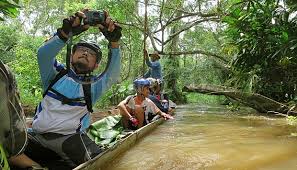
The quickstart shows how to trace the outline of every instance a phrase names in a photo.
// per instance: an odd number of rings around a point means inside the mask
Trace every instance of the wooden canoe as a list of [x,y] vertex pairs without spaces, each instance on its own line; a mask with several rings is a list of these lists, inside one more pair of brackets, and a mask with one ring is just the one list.
[[88,161],[80,165],[73,170],[97,170],[104,169],[107,165],[109,163],[122,153],[126,151],[134,145],[138,141],[143,137],[148,134],[155,129],[158,125],[162,124],[165,120],[161,118],[135,131],[126,137],[122,139],[117,143],[110,148],[104,151],[91,160]]

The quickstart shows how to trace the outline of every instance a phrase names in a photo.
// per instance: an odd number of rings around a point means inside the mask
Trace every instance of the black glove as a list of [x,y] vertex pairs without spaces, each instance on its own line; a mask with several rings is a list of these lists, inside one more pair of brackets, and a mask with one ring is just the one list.
[[63,36],[62,31],[67,35],[68,35],[70,31],[72,31],[72,35],[74,36],[79,34],[87,30],[89,28],[85,28],[82,26],[85,26],[80,24],[77,26],[73,26],[73,24],[76,18],[79,18],[79,22],[81,23],[83,18],[76,13],[75,16],[70,16],[69,18],[65,18],[63,21],[63,23],[62,27],[57,29],[57,34],[61,40],[62,39],[65,43],[67,41],[68,37]]
[[112,31],[107,31],[109,30],[105,27],[102,29],[100,29],[102,33],[109,42],[115,42],[119,41],[122,35],[121,32],[122,28],[120,26],[116,25],[115,24],[115,29],[111,32]]

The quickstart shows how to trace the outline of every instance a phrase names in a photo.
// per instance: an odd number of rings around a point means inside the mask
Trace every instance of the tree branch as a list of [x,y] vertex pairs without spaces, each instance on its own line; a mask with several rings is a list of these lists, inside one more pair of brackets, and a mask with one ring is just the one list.
[[170,37],[164,42],[163,41],[163,45],[165,45],[174,38],[174,37],[187,30],[200,23],[208,21],[218,21],[218,18],[212,18],[208,19],[198,20],[194,22],[180,30],[168,36]]
[[195,50],[193,51],[184,51],[172,52],[168,52],[168,53],[160,51],[160,54],[163,55],[171,55],[175,56],[189,54],[202,54],[208,56],[212,56],[217,58],[225,62],[228,62],[228,60],[222,56],[220,56],[216,54],[213,53],[200,50]]
[[204,14],[200,12],[195,12],[197,13],[193,13],[189,14],[176,17],[172,19],[171,18],[167,21],[165,25],[159,29],[154,31],[154,33],[161,32],[159,31],[165,30],[163,29],[169,25],[174,22],[182,19],[187,17],[196,16],[200,16],[202,18],[215,17],[219,15],[216,13],[214,13]]
[[[184,10],[171,7],[165,6],[164,7],[164,8],[172,10],[177,10],[179,12],[186,14],[195,14],[198,12],[189,12]],[[152,6],[161,7],[161,5],[156,4],[152,3],[148,3],[148,5]],[[145,3],[141,1],[140,1],[136,1],[143,4]]]

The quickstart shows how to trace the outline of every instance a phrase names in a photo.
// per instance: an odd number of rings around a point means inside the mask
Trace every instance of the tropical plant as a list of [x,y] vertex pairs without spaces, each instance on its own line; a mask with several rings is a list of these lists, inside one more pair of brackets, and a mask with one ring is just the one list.
[[297,53],[297,28],[296,17],[292,14],[296,11],[291,9],[285,4],[281,5],[280,1],[270,0],[264,0],[260,1],[254,0],[243,1],[239,0],[229,8],[228,13],[222,20],[229,25],[226,30],[226,34],[233,39],[231,42],[237,47],[239,51],[232,62],[232,66],[233,74],[230,75],[237,78],[230,84],[236,85],[244,89],[248,83],[249,85],[253,80],[251,90],[265,95],[279,101],[286,101],[294,98],[296,86],[297,61],[295,57]]
[[19,0],[1,0],[0,5],[0,21],[4,21],[6,16],[11,17],[16,17],[19,13],[18,8],[19,8],[21,7],[17,4],[19,4]]

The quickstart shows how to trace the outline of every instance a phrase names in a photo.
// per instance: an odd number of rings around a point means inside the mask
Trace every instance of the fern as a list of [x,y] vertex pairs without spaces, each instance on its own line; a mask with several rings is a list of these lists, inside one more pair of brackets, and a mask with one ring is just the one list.
[[0,168],[4,170],[10,170],[10,169],[6,156],[5,152],[2,146],[2,144],[0,144]]

